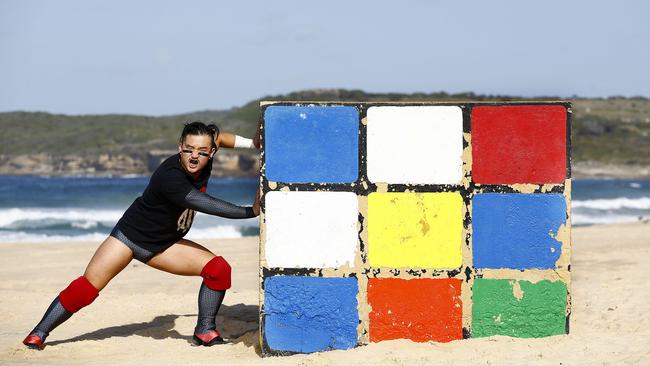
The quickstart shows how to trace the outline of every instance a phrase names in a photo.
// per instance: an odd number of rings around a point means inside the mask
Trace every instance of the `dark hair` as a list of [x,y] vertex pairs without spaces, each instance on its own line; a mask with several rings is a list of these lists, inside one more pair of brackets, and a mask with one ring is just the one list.
[[183,143],[187,135],[196,135],[200,136],[203,135],[207,135],[211,136],[213,143],[213,147],[216,148],[214,141],[219,134],[219,128],[214,124],[206,124],[200,121],[193,121],[185,124],[179,141]]

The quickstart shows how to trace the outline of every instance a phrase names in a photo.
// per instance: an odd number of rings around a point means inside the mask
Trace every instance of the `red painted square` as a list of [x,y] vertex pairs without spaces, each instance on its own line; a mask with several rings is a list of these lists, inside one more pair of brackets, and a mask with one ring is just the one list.
[[383,279],[370,279],[367,292],[368,302],[372,309],[369,315],[370,326],[369,333],[371,342],[395,339],[410,339],[417,342],[433,341],[446,342],[462,338],[462,303],[460,298],[462,281],[457,279],[400,279],[387,278]]
[[566,176],[566,107],[559,105],[530,105],[526,106],[480,106],[472,108],[472,174],[474,182],[486,184],[502,184],[525,183],[541,184],[550,183],[563,183]]

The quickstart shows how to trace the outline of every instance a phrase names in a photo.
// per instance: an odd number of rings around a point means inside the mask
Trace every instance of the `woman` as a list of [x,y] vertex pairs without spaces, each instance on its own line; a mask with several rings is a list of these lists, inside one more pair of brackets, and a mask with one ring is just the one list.
[[216,329],[215,318],[230,283],[231,268],[226,260],[194,242],[183,238],[190,228],[196,211],[218,216],[236,219],[251,218],[259,215],[259,191],[252,207],[238,206],[205,194],[212,167],[212,158],[219,147],[259,147],[259,130],[254,142],[229,133],[220,134],[217,127],[199,122],[185,124],[179,143],[179,153],[165,160],[153,174],[147,187],[126,211],[109,236],[99,247],[90,261],[83,275],[70,283],[52,302],[42,319],[23,342],[28,348],[42,349],[46,338],[53,329],[96,298],[101,290],[134,258],[154,268],[180,275],[201,276],[203,280],[199,292],[199,303],[198,318],[193,338],[195,344],[207,346],[225,342]]

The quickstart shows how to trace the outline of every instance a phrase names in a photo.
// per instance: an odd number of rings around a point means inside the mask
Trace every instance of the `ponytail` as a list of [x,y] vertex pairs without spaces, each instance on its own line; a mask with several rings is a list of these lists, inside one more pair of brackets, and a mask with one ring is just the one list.
[[193,121],[185,124],[179,141],[183,143],[187,135],[209,135],[212,139],[213,148],[217,148],[215,140],[218,136],[220,131],[218,127],[212,123],[207,125],[200,121]]
[[[213,140],[215,140],[216,141],[218,137],[220,132],[219,128],[216,124],[212,123],[210,124],[208,124],[207,127],[210,131],[212,131]],[[215,147],[216,149],[216,146]]]

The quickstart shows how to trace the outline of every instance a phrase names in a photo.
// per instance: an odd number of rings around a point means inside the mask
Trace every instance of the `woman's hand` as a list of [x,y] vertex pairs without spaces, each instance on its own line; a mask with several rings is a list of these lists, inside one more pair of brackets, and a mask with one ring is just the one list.
[[259,187],[256,192],[256,198],[254,203],[252,207],[253,211],[257,217],[260,213],[260,192]]
[[253,143],[256,148],[260,149],[261,141],[261,122],[259,122],[257,128],[257,130],[255,136],[253,140]]

